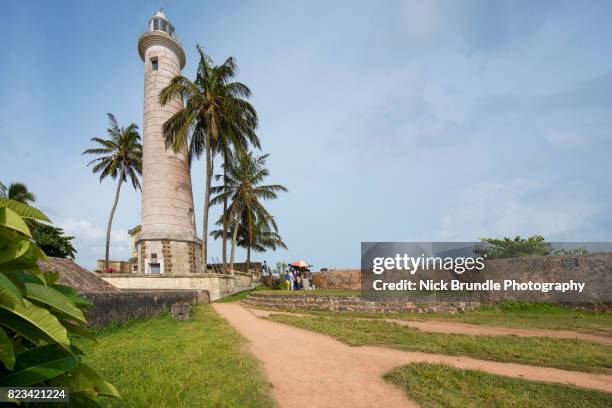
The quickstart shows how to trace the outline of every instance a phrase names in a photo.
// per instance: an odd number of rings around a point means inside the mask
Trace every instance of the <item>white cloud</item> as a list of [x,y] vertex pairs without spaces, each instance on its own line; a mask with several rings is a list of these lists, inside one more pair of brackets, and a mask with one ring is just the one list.
[[[82,266],[91,270],[95,269],[96,261],[104,258],[105,248],[106,228],[84,219],[77,219],[67,218],[57,224],[64,229],[66,234],[75,237],[73,243],[78,252],[76,256],[76,261]],[[129,235],[127,230],[121,229],[111,231],[110,258],[120,260],[126,260],[130,257],[129,244]]]

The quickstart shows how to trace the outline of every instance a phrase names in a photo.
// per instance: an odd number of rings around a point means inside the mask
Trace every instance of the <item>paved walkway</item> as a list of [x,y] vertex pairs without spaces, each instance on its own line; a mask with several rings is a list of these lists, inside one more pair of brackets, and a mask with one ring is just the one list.
[[261,361],[265,372],[273,387],[273,396],[282,408],[323,407],[349,406],[354,407],[415,407],[415,403],[407,399],[402,391],[384,381],[382,375],[397,366],[414,362],[444,363],[460,368],[477,369],[496,374],[531,380],[563,383],[612,392],[612,376],[606,375],[575,372],[551,368],[479,360],[467,357],[450,356],[413,352],[405,352],[388,348],[374,347],[351,347],[327,336],[259,318],[252,312],[237,303],[215,303],[214,309],[249,340],[249,351]]

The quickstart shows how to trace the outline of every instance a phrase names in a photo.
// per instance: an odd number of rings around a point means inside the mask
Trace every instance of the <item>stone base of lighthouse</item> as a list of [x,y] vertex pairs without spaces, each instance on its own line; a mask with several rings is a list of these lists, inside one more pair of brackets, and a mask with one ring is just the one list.
[[197,241],[184,241],[165,239],[139,239],[136,244],[138,251],[138,272],[144,274],[176,275],[193,274],[201,272],[201,242]]

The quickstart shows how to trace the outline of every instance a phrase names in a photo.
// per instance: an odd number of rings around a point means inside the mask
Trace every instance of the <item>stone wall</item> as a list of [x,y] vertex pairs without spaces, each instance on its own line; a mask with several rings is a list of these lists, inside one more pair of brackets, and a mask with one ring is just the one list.
[[155,316],[171,309],[172,305],[178,302],[199,303],[210,303],[210,296],[206,291],[194,290],[186,290],[158,291],[151,290],[147,291],[90,292],[79,293],[93,304],[93,309],[85,314],[91,327],[102,327],[112,323],[124,322],[132,319]]
[[[591,253],[574,255],[521,257],[487,260],[483,271],[466,272],[460,275],[447,271],[427,271],[428,278],[445,280],[456,279],[466,282],[477,282],[489,279],[498,282],[502,282],[506,279],[511,279],[520,282],[565,282],[571,280],[587,284],[582,294],[570,293],[561,294],[557,292],[491,291],[483,293],[482,300],[490,301],[519,300],[542,301],[564,303],[599,303],[606,304],[612,302],[612,253]],[[311,279],[318,289],[341,290],[361,290],[361,277],[360,270],[339,270],[326,272],[314,273]]]
[[318,272],[312,273],[311,279],[316,289],[343,290],[361,290],[361,278],[359,269],[351,269],[349,270],[338,270],[323,272]]
[[235,271],[234,275],[219,274],[213,273],[204,273],[184,275],[167,276],[163,275],[121,274],[98,274],[102,279],[116,287],[122,289],[126,289],[157,290],[161,289],[168,290],[208,290],[211,300],[216,300],[234,293],[254,288],[258,280],[251,274]]
[[579,294],[573,292],[565,294],[551,291],[546,293],[510,291],[489,291],[483,296],[483,300],[493,301],[514,300],[524,300],[566,303],[600,303],[604,304],[612,302],[612,253],[594,253],[558,256],[542,256],[496,259],[485,262],[485,269],[480,272],[467,272],[458,277],[461,281],[476,282],[488,279],[498,282],[508,279],[524,282],[532,281],[539,282],[566,282],[570,280],[585,283],[583,293]]
[[480,306],[480,302],[429,302],[425,304],[399,300],[395,301],[369,301],[356,296],[336,296],[303,294],[287,295],[253,292],[242,302],[248,306],[258,307],[268,309],[291,310],[297,311],[304,310],[317,310],[379,313],[380,312],[404,312],[425,313],[430,312],[453,313],[474,309]]

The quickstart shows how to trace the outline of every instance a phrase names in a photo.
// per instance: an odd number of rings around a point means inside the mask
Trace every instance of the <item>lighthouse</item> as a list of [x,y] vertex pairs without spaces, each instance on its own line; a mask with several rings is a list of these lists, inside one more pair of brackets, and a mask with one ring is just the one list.
[[138,258],[137,265],[138,273],[144,274],[172,276],[189,274],[199,272],[200,245],[196,232],[191,178],[186,145],[178,152],[166,148],[163,132],[163,124],[183,107],[181,100],[177,98],[162,106],[159,101],[160,91],[169,84],[173,77],[179,75],[186,62],[185,53],[172,25],[162,9],[149,19],[147,29],[138,39],[138,52],[144,64],[143,158],[142,169],[142,217],[139,232],[134,238],[134,247]]

